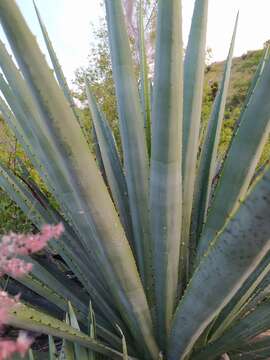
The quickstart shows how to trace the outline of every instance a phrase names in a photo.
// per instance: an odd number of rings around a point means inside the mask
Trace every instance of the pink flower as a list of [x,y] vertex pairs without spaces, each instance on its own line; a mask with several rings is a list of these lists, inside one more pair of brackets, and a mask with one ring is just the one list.
[[5,268],[4,266],[5,273],[9,274],[13,277],[22,277],[26,274],[32,270],[32,264],[30,263],[26,263],[22,260],[15,258],[7,261],[6,260]]
[[[61,223],[53,226],[49,225],[43,226],[40,233],[34,235],[30,234],[27,235],[10,233],[9,235],[4,236],[0,242],[0,276],[6,273],[14,277],[22,277],[32,270],[32,265],[17,257],[31,254],[42,250],[53,237],[57,239],[63,234],[64,228]],[[14,353],[18,353],[22,356],[24,356],[33,342],[33,339],[29,338],[25,332],[20,332],[18,337],[15,341],[7,339],[0,339],[0,360],[4,360],[10,358]],[[12,298],[4,291],[0,290],[0,328],[4,325],[8,323],[8,316],[11,309],[19,304],[19,296]]]
[[25,332],[20,332],[18,337],[16,341],[8,340],[1,340],[0,343],[0,360],[4,360],[10,358],[13,354],[18,353],[22,356],[24,356],[27,352],[33,341],[33,339],[29,338]]
[[59,238],[65,229],[61,223],[53,226],[51,225],[44,225],[42,228],[40,233],[36,234],[19,234],[11,233],[3,237],[0,243],[0,276],[6,273],[14,277],[21,277],[28,273],[32,269],[32,265],[25,262],[17,257],[19,256],[28,255],[39,251],[43,249],[52,238]]
[[32,344],[33,343],[33,339],[28,336],[26,332],[21,331],[19,334],[19,335],[16,342],[17,348],[16,350],[20,355],[25,356],[25,355],[29,348]]

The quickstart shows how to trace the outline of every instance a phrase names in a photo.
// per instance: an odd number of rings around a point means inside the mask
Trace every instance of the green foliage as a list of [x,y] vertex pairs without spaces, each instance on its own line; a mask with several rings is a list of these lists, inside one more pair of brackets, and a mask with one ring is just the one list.
[[29,232],[33,231],[33,227],[31,221],[29,221],[27,215],[23,213],[19,207],[17,206],[15,202],[11,200],[9,196],[2,190],[0,190],[0,220],[1,218],[0,225],[0,234],[10,233],[10,231],[22,233]]
[[[259,60],[259,55],[248,57],[249,66],[243,66],[242,59],[236,59],[233,64],[232,78],[226,108],[225,103],[229,81],[235,31],[226,64],[213,64],[205,70],[205,43],[208,0],[196,0],[188,46],[183,64],[182,45],[181,0],[158,1],[156,61],[151,112],[145,102],[151,85],[147,76],[146,56],[142,45],[139,66],[134,67],[132,53],[135,42],[130,46],[121,0],[105,0],[109,42],[105,41],[107,32],[99,32],[100,41],[89,68],[77,72],[77,84],[80,88],[80,98],[86,106],[85,84],[92,122],[85,110],[77,109],[39,14],[39,19],[55,71],[54,77],[14,0],[0,0],[0,20],[19,66],[19,72],[4,46],[0,42],[0,65],[5,77],[0,79],[0,87],[12,112],[0,101],[4,118],[14,132],[38,176],[34,177],[29,166],[12,169],[4,164],[0,165],[0,185],[39,230],[44,223],[63,223],[66,231],[59,240],[50,242],[48,253],[30,259],[34,266],[30,274],[23,278],[9,282],[7,289],[14,293],[23,288],[23,304],[11,312],[9,321],[12,326],[49,335],[49,353],[46,357],[94,360],[96,352],[114,360],[133,358],[179,360],[194,359],[215,359],[226,353],[236,359],[247,343],[254,355],[262,353],[262,344],[256,337],[270,328],[269,315],[270,185],[270,171],[268,165],[257,171],[260,159],[264,165],[268,156],[264,149],[270,130],[270,62],[266,51],[251,84],[243,112],[241,108],[253,72]],[[139,14],[140,31],[139,42],[144,40],[144,23],[141,10]],[[89,146],[92,125],[96,143],[92,150]],[[62,338],[61,350],[56,349],[54,338]],[[113,134],[122,148],[123,166]],[[239,71],[248,73],[248,82],[239,75]],[[222,158],[222,172],[216,177]],[[126,1],[126,5],[133,6],[134,2]],[[224,65],[220,84],[220,72]]]
[[[0,234],[4,234],[11,231],[24,232],[32,231],[33,227],[27,217],[10,197],[0,188]],[[20,145],[12,133],[10,132],[2,119],[0,119],[0,162],[5,164],[9,168],[13,171],[16,171],[18,157],[23,161],[26,161],[26,158],[22,149]]]

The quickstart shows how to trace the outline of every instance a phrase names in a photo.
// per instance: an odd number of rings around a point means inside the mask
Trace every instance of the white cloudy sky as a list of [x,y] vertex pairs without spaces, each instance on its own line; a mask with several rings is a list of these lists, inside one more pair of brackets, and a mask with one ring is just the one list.
[[[101,0],[36,0],[36,1],[48,30],[61,63],[68,79],[71,81],[76,68],[86,63],[89,52],[89,46],[91,39],[91,28],[90,24],[98,25],[100,17],[103,15],[103,10],[100,4]],[[234,22],[237,10],[240,10],[239,26],[236,45],[235,55],[240,55],[248,50],[260,48],[266,40],[270,39],[270,22],[269,18],[270,10],[270,0],[210,0],[208,28],[208,36],[207,45],[213,49],[214,60],[221,60],[225,58],[227,53]],[[45,51],[41,34],[39,29],[31,0],[17,0],[17,1],[31,28],[37,37],[42,49]],[[187,38],[194,4],[194,0],[182,0],[183,4],[183,17],[184,37],[185,43]]]

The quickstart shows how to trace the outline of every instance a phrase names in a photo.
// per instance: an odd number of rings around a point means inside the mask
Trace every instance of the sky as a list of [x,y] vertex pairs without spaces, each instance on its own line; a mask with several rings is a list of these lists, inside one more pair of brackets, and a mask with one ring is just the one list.
[[[100,22],[100,18],[104,15],[104,10],[100,5],[101,0],[35,0],[53,43],[59,59],[67,78],[70,83],[74,77],[74,73],[77,68],[87,64],[87,58],[89,54],[91,41],[93,41],[93,28],[98,26]],[[208,30],[207,39],[207,46],[211,48],[213,52],[213,61],[223,60],[227,55],[236,15],[238,10],[240,11],[239,25],[236,42],[235,56],[239,56],[249,50],[261,48],[266,40],[270,39],[270,23],[269,19],[270,9],[270,0],[209,0]],[[32,0],[16,0],[27,21],[32,31],[37,37],[39,43],[44,53],[46,52],[41,32],[34,11]],[[183,6],[183,22],[184,44],[187,42],[188,34],[193,10],[194,0],[182,0]],[[0,30],[0,37],[5,39],[3,34]]]

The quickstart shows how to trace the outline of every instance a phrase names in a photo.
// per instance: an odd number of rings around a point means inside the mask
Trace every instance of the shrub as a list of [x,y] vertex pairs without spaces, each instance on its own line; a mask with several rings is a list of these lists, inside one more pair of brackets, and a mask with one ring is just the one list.
[[[140,26],[140,97],[135,75],[121,0],[105,0],[113,73],[116,91],[124,165],[122,166],[110,127],[91,92],[91,84],[87,83],[89,105],[98,142],[96,150],[97,164],[81,131],[80,118],[44,26],[38,14],[58,82],[49,68],[22,16],[13,0],[0,0],[0,20],[20,68],[21,73],[0,43],[0,64],[5,76],[0,79],[0,87],[10,108],[1,101],[3,115],[59,205],[56,210],[34,182],[25,183],[1,166],[0,184],[19,205],[39,229],[45,223],[63,223],[66,233],[57,241],[52,241],[49,248],[63,260],[54,262],[49,258],[32,258],[34,266],[30,274],[19,281],[68,314],[66,321],[59,320],[60,315],[48,314],[45,309],[33,309],[27,302],[10,316],[9,324],[26,329],[31,329],[64,339],[63,347],[72,351],[75,359],[92,358],[95,351],[115,360],[133,356],[145,359],[157,359],[160,354],[169,359],[214,359],[225,353],[232,357],[248,348],[256,354],[256,336],[269,329],[268,302],[270,231],[270,172],[265,168],[259,182],[255,170],[269,133],[270,104],[269,100],[270,66],[267,50],[262,58],[237,123],[229,148],[217,169],[217,150],[229,81],[236,32],[235,28],[221,83],[217,92],[204,139],[200,142],[201,111],[205,62],[205,45],[208,1],[196,0],[188,44],[183,62],[180,0],[158,1],[158,9],[154,79],[152,96],[145,53],[142,10],[138,13]],[[76,279],[69,279],[64,272],[69,267]],[[53,354],[54,344],[50,337],[50,347]],[[88,309],[90,298],[94,311]]]

